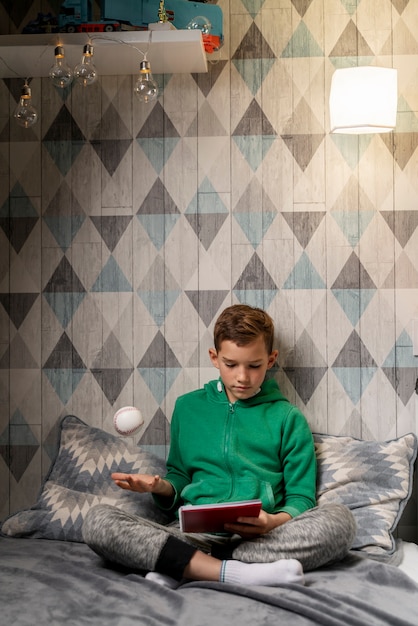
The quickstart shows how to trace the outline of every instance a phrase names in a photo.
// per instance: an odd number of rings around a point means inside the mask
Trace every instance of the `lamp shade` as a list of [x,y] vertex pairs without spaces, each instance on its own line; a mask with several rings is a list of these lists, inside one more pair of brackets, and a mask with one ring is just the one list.
[[397,105],[397,70],[389,68],[363,66],[339,69],[335,71],[332,77],[330,95],[330,127],[331,133],[340,133],[355,134],[388,132],[394,129],[396,125]]

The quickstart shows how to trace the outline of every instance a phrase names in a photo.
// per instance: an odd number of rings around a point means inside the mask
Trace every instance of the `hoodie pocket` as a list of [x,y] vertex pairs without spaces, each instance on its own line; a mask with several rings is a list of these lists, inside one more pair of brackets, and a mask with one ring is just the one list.
[[209,482],[210,481],[201,480],[189,484],[181,491],[181,497],[185,503],[194,504],[192,505],[218,503],[232,500],[229,496],[230,491],[227,484],[223,481]]
[[235,482],[235,488],[233,494],[232,500],[241,500],[260,499],[262,502],[262,508],[267,512],[274,512],[275,502],[273,489],[270,483],[265,481],[259,481],[254,478],[241,478]]

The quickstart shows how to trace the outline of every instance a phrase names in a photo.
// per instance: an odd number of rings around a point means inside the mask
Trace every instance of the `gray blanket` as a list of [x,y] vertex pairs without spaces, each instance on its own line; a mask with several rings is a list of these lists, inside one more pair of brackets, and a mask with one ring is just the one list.
[[5,626],[63,625],[116,626],[144,625],[151,626],[234,626],[268,626],[272,625],[303,626],[318,624],[326,626],[418,626],[418,586],[396,567],[351,555],[342,563],[306,574],[306,585],[284,584],[279,587],[248,587],[215,583],[188,583],[175,590],[169,590],[143,578],[140,572],[131,572],[118,569],[106,564],[84,544],[46,540],[0,538],[0,625]]

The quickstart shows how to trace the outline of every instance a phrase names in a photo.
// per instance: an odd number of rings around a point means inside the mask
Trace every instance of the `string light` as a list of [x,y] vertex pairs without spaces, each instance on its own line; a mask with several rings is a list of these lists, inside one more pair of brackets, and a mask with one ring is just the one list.
[[[98,79],[98,73],[92,61],[94,51],[92,43],[88,43],[83,48],[82,62],[76,66],[73,72],[65,60],[64,45],[57,45],[54,50],[55,62],[49,71],[49,76],[53,84],[62,89],[71,85],[74,78],[84,86],[93,84]],[[148,45],[145,52],[133,45],[121,40],[114,39],[115,42],[127,45],[142,55],[142,60],[140,64],[139,76],[135,82],[134,93],[138,100],[144,103],[154,102],[159,94],[158,84],[152,76],[150,63],[147,58],[147,53],[151,43],[152,31],[149,31]],[[38,121],[38,113],[32,103],[32,94],[27,79],[25,79],[20,98],[13,115],[17,124],[24,128],[31,128]],[[10,71],[14,72],[4,60],[0,58]],[[101,37],[90,37],[96,39]],[[105,41],[109,41],[108,36]]]
[[140,73],[134,87],[134,93],[141,102],[146,103],[154,101],[158,96],[158,86],[152,76],[151,69],[149,61],[145,59],[140,63]]
[[209,35],[212,28],[212,24],[207,17],[200,15],[195,17],[188,23],[186,28],[189,30],[200,30],[203,35]]
[[73,72],[70,67],[66,64],[65,60],[64,47],[60,45],[55,47],[55,63],[51,68],[49,72],[49,76],[51,80],[54,85],[60,88],[64,88],[69,86],[73,79]]
[[35,108],[32,104],[31,94],[31,90],[26,79],[24,84],[21,90],[21,96],[18,104],[14,112],[14,117],[17,123],[21,126],[27,128],[31,127],[37,122],[38,116],[37,112]]
[[78,83],[84,86],[92,85],[98,78],[98,73],[93,63],[92,57],[94,53],[93,46],[89,43],[84,46],[83,50],[83,54],[81,63],[76,66],[74,72],[74,76]]

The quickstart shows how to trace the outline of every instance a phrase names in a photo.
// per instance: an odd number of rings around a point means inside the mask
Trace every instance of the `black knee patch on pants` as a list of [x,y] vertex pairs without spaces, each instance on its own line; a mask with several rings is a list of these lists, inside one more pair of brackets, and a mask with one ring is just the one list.
[[184,577],[184,570],[189,563],[192,557],[196,551],[195,547],[173,536],[169,536],[159,555],[155,568],[157,572],[167,575],[179,581]]
[[211,555],[216,558],[220,560],[229,560],[233,559],[232,553],[235,548],[237,544],[236,543],[232,544],[225,544],[227,545],[219,544],[214,544],[211,549]]

